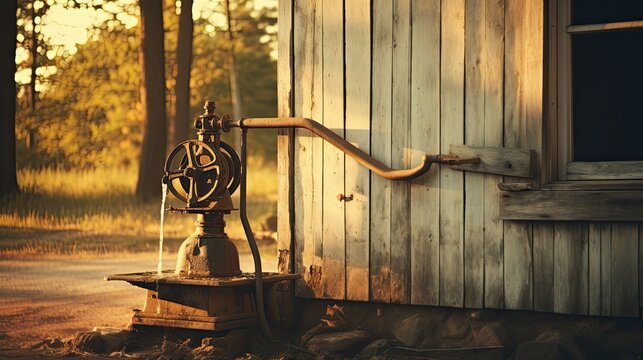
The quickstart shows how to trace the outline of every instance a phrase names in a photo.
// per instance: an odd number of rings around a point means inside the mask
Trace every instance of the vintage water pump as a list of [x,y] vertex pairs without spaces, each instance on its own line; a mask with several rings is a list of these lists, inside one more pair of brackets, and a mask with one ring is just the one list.
[[[153,272],[111,275],[106,280],[122,280],[148,290],[144,310],[135,310],[132,320],[132,325],[142,325],[210,330],[225,330],[251,326],[259,322],[265,333],[270,333],[264,313],[264,285],[268,290],[276,283],[299,278],[296,274],[262,273],[260,256],[246,215],[246,176],[247,130],[255,128],[301,128],[309,130],[338,148],[375,173],[390,180],[410,180],[426,174],[433,163],[463,164],[480,162],[478,158],[462,159],[448,155],[425,155],[418,166],[410,169],[394,170],[376,160],[329,129],[311,119],[303,118],[250,118],[235,120],[226,115],[219,117],[214,113],[215,105],[213,101],[206,101],[203,114],[194,121],[198,139],[185,141],[177,145],[167,157],[163,182],[175,197],[185,203],[186,207],[166,209],[172,211],[196,215],[196,231],[183,242],[179,251],[175,271],[160,274]],[[235,210],[231,196],[240,187],[240,217],[254,258],[255,274],[242,273],[239,266],[239,255],[234,243],[226,236],[224,216]],[[233,148],[221,140],[221,132],[226,132],[233,128],[240,128],[242,137],[240,158]]]

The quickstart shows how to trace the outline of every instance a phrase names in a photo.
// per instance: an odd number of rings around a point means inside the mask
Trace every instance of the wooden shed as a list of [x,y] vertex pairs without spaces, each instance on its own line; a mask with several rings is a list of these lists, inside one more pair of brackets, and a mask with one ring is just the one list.
[[421,178],[410,182],[384,180],[306,130],[282,131],[279,137],[279,271],[302,275],[295,288],[296,297],[473,308],[515,309],[574,314],[639,317],[643,304],[643,110],[640,106],[643,78],[643,13],[640,1],[504,0],[279,0],[279,116],[305,116],[323,124],[392,168],[414,167],[425,153],[481,157],[481,164],[455,167],[440,165]]

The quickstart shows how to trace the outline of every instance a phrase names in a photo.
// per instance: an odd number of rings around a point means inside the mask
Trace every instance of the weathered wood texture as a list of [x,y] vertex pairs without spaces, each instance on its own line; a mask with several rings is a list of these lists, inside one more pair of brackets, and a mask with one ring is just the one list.
[[[441,51],[441,86],[440,97],[441,115],[440,124],[441,128],[440,145],[441,152],[447,152],[451,144],[464,143],[464,32],[465,4],[464,0],[442,0],[441,15],[442,46]],[[442,166],[440,175],[440,305],[460,307],[464,306],[464,173]]]
[[[391,166],[392,102],[392,69],[393,43],[392,39],[393,23],[393,2],[389,0],[373,0],[372,53],[372,73],[378,76],[372,76],[371,105],[371,144],[378,144],[371,147],[371,155],[386,165]],[[371,300],[387,302],[391,300],[390,284],[391,280],[391,237],[396,235],[391,234],[391,181],[371,173],[371,190],[374,195],[371,198],[370,249],[370,283],[369,292]]]
[[[472,164],[450,165],[450,168],[459,170],[517,177],[531,178],[533,175],[533,151],[526,149],[516,149],[500,147],[492,147],[461,145],[452,145],[450,147],[449,154],[455,155],[461,158],[480,158],[480,163],[476,164]],[[472,138],[478,136],[483,139],[477,142],[481,144],[484,139],[484,133],[481,128],[479,130],[473,125],[485,125],[479,119],[470,119],[471,125],[466,126],[467,132]],[[467,104],[473,101],[471,96],[467,96]],[[472,139],[468,144],[474,142]]]
[[[345,298],[345,213],[344,202],[338,199],[338,195],[344,194],[344,153],[329,143],[323,141],[322,148],[323,155],[322,192],[322,201],[321,210],[322,214],[323,234],[322,290],[323,297],[341,299]],[[344,98],[343,9],[343,0],[323,0],[322,5],[322,48],[323,56],[322,63],[323,75],[322,88],[323,108],[322,113],[324,125],[344,137]]]
[[[370,99],[371,63],[370,59],[371,47],[370,21],[371,17],[370,0],[356,0],[345,3],[345,39],[346,43],[345,52],[345,99],[346,115],[345,119],[346,139],[368,153],[370,149]],[[346,300],[361,300],[365,301],[369,299],[368,285],[369,281],[369,258],[370,190],[369,171],[360,165],[350,157],[345,157],[345,194],[353,196],[353,200],[345,204],[346,220],[345,236],[346,242]]]
[[[277,144],[278,160],[277,164],[279,177],[278,186],[278,201],[277,218],[279,273],[294,273],[293,247],[294,202],[294,131],[290,129],[280,129]],[[293,84],[293,29],[292,25],[293,7],[292,0],[279,0],[278,30],[280,38],[278,45],[279,56],[277,65],[278,77],[278,116],[292,116],[293,94],[292,88]]]
[[[296,294],[307,296],[322,296],[321,278],[323,257],[322,226],[322,142],[306,130],[297,130],[295,135],[294,186],[294,210],[295,254],[296,272],[304,278],[296,284]],[[321,2],[295,1],[293,5],[295,30],[294,31],[294,112],[296,116],[310,117],[323,122],[322,111],[322,13]]]
[[572,221],[576,220],[595,221],[638,221],[643,220],[643,191],[550,191],[546,190],[536,191],[502,192],[500,196],[500,215],[501,219],[520,220],[557,220]]
[[[642,237],[638,223],[605,221],[642,220],[643,216],[626,217],[643,204],[643,189],[638,188],[607,196],[598,183],[591,193],[569,184],[552,184],[539,191],[541,157],[543,153],[543,112],[544,2],[540,0],[281,0],[280,16],[291,18],[280,22],[279,91],[280,115],[307,116],[321,122],[389,167],[402,168],[417,163],[423,154],[454,153],[462,156],[479,155],[484,163],[459,167],[434,166],[428,174],[411,182],[394,182],[378,177],[306,131],[282,131],[279,142],[280,173],[279,240],[281,271],[292,269],[304,278],[297,282],[296,295],[306,297],[480,308],[501,308],[610,316],[638,316],[643,297],[639,289],[643,286]],[[353,195],[351,201],[338,201],[337,194]]]
[[[412,54],[411,63],[412,73],[411,80],[411,137],[412,163],[417,163],[425,153],[439,153],[440,147],[440,0],[428,0],[424,1],[413,1],[411,13]],[[440,168],[435,165],[427,175],[411,183],[410,214],[411,220],[411,304],[439,305],[439,239]]]

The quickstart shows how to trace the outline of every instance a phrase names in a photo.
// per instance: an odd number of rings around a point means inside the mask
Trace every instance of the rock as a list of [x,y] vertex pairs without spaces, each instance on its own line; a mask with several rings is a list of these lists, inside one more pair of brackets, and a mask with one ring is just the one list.
[[162,355],[169,360],[180,360],[189,359],[193,356],[185,356],[191,354],[192,348],[189,346],[190,338],[182,343],[176,343],[170,340],[164,340],[161,345],[161,351]]
[[577,336],[570,334],[564,334],[554,331],[549,330],[540,334],[536,341],[528,341],[517,346],[515,359],[585,359],[587,354],[597,355],[596,349],[591,338]]
[[224,337],[224,346],[227,353],[233,357],[236,357],[248,351],[248,338],[249,338],[247,329],[237,329],[229,331]]
[[511,343],[510,338],[505,328],[501,324],[497,323],[492,323],[487,325],[486,325],[475,334],[473,341],[473,346],[506,346]]
[[528,341],[520,344],[516,348],[514,360],[534,360],[538,359],[547,360],[565,360],[565,355],[561,352],[556,343],[533,341]]
[[466,316],[462,314],[451,314],[444,323],[442,329],[441,334],[442,338],[449,339],[460,339],[464,338],[468,335],[470,328],[469,322]]
[[91,332],[81,333],[74,336],[70,341],[70,343],[73,349],[83,351],[81,352],[97,353],[97,354],[106,352],[106,343],[99,331],[93,331]]
[[133,335],[133,333],[129,331],[125,330],[119,330],[121,331],[107,333],[102,334],[102,338],[105,343],[105,352],[115,352],[123,350]]
[[423,332],[422,327],[424,325],[420,314],[414,314],[402,320],[393,330],[392,334],[394,337],[406,346],[411,347],[415,346],[419,343],[423,336]]
[[318,353],[340,353],[348,355],[356,354],[366,344],[370,337],[370,335],[367,331],[361,330],[351,330],[353,331],[338,332],[322,334],[312,337],[306,344],[306,348],[311,351]]
[[359,354],[360,357],[367,358],[369,359],[377,355],[383,355],[385,351],[391,347],[400,345],[400,342],[395,339],[378,339],[371,342],[365,347],[362,350]]
[[52,339],[46,339],[48,340],[47,345],[47,347],[57,349],[61,348],[65,345],[64,344],[60,339],[54,338]]
[[196,348],[191,351],[190,355],[196,360],[216,358],[221,359],[230,357],[228,355],[221,347],[222,340],[218,338],[207,337],[202,339],[201,346]]
[[551,330],[547,330],[543,332],[536,338],[536,341],[541,342],[552,343],[556,343],[560,341],[563,336],[559,331]]

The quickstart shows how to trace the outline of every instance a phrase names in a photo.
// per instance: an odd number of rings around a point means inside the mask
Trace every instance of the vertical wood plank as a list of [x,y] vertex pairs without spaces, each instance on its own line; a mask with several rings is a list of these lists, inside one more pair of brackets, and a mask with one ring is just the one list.
[[[345,2],[345,63],[346,69],[345,80],[346,102],[346,139],[366,152],[370,153],[370,130],[371,36],[370,30],[371,12],[371,0],[352,0]],[[368,301],[369,265],[369,231],[370,217],[369,206],[370,190],[369,171],[350,157],[345,157],[345,178],[346,194],[353,195],[353,200],[346,203],[346,299]]]
[[643,227],[642,223],[639,223],[639,253],[638,257],[639,273],[638,278],[639,276],[639,304],[640,308],[643,308]]
[[[483,50],[483,64],[485,80],[484,146],[503,147],[504,121],[504,88],[504,56],[505,43],[504,30],[505,4],[504,0],[485,0],[485,40]],[[485,307],[499,308],[504,306],[504,266],[503,221],[498,219],[499,205],[497,184],[503,181],[501,176],[486,174],[484,186],[484,202],[485,206],[484,217],[484,295]]]
[[[371,155],[386,165],[391,166],[391,114],[392,104],[391,100],[392,88],[392,29],[393,3],[389,0],[373,0],[372,88],[371,137]],[[371,173],[371,191],[373,195],[371,199],[370,248],[370,300],[389,302],[391,298],[390,285],[391,272],[390,259],[391,218],[390,213],[391,208],[390,197],[391,192],[390,181]]]
[[565,222],[563,223],[555,223],[554,230],[554,311],[559,313],[588,314],[588,224],[576,222]]
[[554,311],[554,226],[552,222],[538,222],[533,224],[534,228],[533,237],[533,260],[534,276],[533,280],[534,288],[534,310],[539,311],[545,311],[549,312]]
[[639,317],[638,296],[638,223],[613,223],[611,235],[612,255],[611,307],[613,316]]
[[[410,18],[411,0],[394,0],[393,17],[393,70],[392,117],[391,160],[393,168],[410,168],[410,87],[411,67]],[[400,303],[410,303],[410,204],[409,200],[410,192],[409,181],[393,181],[391,187],[391,302]]]
[[611,239],[611,223],[603,223],[600,228],[601,246],[601,316],[611,316],[611,282],[612,278],[611,267],[611,256],[612,252]]
[[[441,17],[442,30],[441,35],[441,151],[447,154],[450,144],[462,144],[464,140],[464,26],[465,8],[464,0],[442,0]],[[440,300],[441,305],[458,307],[463,306],[464,295],[463,252],[463,222],[464,212],[463,173],[443,166],[440,172]]]
[[[344,194],[344,153],[329,143],[323,142],[322,148],[323,156],[323,203],[321,207],[323,215],[323,262],[322,279],[323,297],[335,299],[345,299],[345,211],[344,202],[338,199],[338,195]],[[344,37],[343,0],[322,0],[323,28],[322,32],[323,40],[323,122],[325,126],[344,138]]]
[[[485,0],[467,0],[465,18],[465,144],[475,146],[484,146],[485,82],[485,60],[483,50],[485,46],[485,14]],[[483,307],[484,289],[484,217],[485,210],[484,197],[484,174],[468,172],[464,174],[466,196],[465,200],[464,229],[464,283],[465,307],[472,308],[479,308]]]
[[504,224],[504,280],[505,308],[510,309],[533,309],[532,254],[532,227],[530,222],[520,221],[506,221]]
[[[425,153],[434,154],[440,152],[440,0],[415,0],[412,4],[412,43],[411,112],[411,133],[412,163],[417,164]],[[416,304],[439,305],[439,238],[440,168],[434,165],[429,173],[411,184],[411,303]]]
[[601,315],[601,236],[602,234],[601,229],[602,223],[589,223],[589,280],[588,284],[589,288],[589,315]]
[[[280,273],[292,273],[294,269],[293,253],[294,193],[294,132],[290,129],[279,129],[277,148],[278,156],[278,208],[277,212],[278,252],[278,268]],[[292,0],[279,0],[278,9],[279,13],[278,18],[278,50],[279,56],[277,60],[278,96],[278,116],[283,117],[292,116],[293,56],[293,36],[292,27],[293,7]]]
[[[506,38],[505,61],[505,147],[525,147],[535,149],[539,157],[541,153],[542,109],[543,21],[543,2],[539,0],[507,0],[505,8],[505,34]],[[532,261],[531,256],[532,226],[530,222],[508,222],[504,222],[505,306],[511,309],[533,309]]]
[[[295,141],[295,173],[294,177],[295,187],[295,240],[299,247],[296,252],[297,273],[302,274],[304,278],[297,283],[296,294],[300,296],[321,296],[322,228],[321,194],[322,180],[321,140],[314,138],[312,134],[305,130],[297,130]],[[295,2],[294,29],[294,72],[295,76],[294,87],[295,98],[294,109],[296,115],[322,120],[322,51],[321,2]]]

